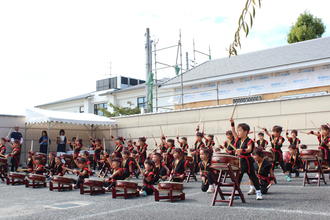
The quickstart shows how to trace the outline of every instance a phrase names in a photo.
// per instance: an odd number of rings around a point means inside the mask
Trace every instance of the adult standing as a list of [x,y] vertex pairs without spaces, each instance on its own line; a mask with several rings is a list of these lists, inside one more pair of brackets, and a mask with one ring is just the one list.
[[21,146],[23,143],[23,136],[21,132],[19,132],[19,128],[17,125],[14,129],[14,130],[10,135],[10,139],[11,143],[15,143],[13,142],[18,141],[20,144]]
[[65,132],[62,128],[59,132],[59,137],[57,137],[57,152],[66,152],[66,149],[67,139],[65,135]]
[[42,131],[41,137],[39,139],[40,150],[38,151],[41,153],[43,153],[47,155],[48,149],[48,142],[50,146],[51,142],[51,141],[48,136],[47,131],[43,130],[45,131]]

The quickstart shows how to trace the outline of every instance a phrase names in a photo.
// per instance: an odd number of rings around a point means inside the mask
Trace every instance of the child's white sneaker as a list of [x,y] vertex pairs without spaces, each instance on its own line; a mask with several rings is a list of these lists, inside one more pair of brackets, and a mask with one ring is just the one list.
[[255,186],[250,186],[250,189],[247,194],[250,195],[255,195],[256,191],[254,187]]
[[209,189],[208,187],[207,193],[214,193],[215,192],[214,185],[209,185]]
[[256,200],[263,200],[261,190],[256,190]]
[[140,193],[140,196],[147,196],[147,195],[146,191],[140,191],[139,195]]

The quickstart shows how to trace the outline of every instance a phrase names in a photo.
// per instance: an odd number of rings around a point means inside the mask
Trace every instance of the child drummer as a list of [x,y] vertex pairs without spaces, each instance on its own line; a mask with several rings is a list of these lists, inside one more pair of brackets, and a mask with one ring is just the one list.
[[241,183],[244,174],[247,173],[249,177],[252,184],[250,187],[250,190],[248,194],[255,190],[256,194],[256,199],[258,200],[262,200],[262,194],[258,177],[256,175],[254,168],[254,160],[251,155],[254,149],[254,144],[253,140],[248,137],[248,135],[250,131],[250,127],[249,125],[245,123],[241,123],[237,125],[237,132],[236,132],[234,120],[230,119],[233,134],[236,139],[235,145],[236,151],[236,153],[240,159],[240,167],[241,171],[239,177],[239,183]]
[[[283,159],[283,156],[282,147],[285,140],[281,135],[282,131],[282,127],[280,126],[274,126],[272,129],[272,134],[269,133],[267,129],[263,129],[268,136],[269,136],[272,148],[272,152],[273,151],[275,155],[273,165],[273,169],[274,169],[276,164],[279,163],[281,167],[284,174],[286,174],[286,171]],[[288,182],[292,181],[291,180],[291,179],[287,174],[285,177]]]
[[112,173],[110,177],[106,180],[105,185],[104,185],[106,190],[109,190],[116,185],[116,181],[119,180],[124,180],[125,178],[124,168],[121,167],[121,161],[119,158],[115,158],[111,160],[111,169]]
[[173,167],[171,174],[170,179],[175,182],[183,182],[185,178],[185,165],[184,156],[182,151],[181,148],[176,148],[175,150],[174,148],[173,158],[174,156]]
[[185,137],[180,137],[182,138],[177,137],[177,142],[179,143],[180,147],[182,150],[185,156],[186,155],[187,157],[188,153],[189,145],[188,146],[187,138]]
[[78,180],[76,182],[75,189],[76,189],[80,188],[83,183],[84,183],[84,179],[89,178],[91,172],[88,168],[87,162],[85,158],[81,158],[77,159],[77,165],[80,170],[74,170],[74,173],[78,175]]
[[7,155],[6,154],[6,158],[11,157],[11,170],[12,172],[16,172],[19,166],[20,162],[20,153],[21,151],[20,142],[19,140],[15,140],[12,145],[12,149],[13,148],[11,153]]
[[258,135],[258,140],[256,141],[257,147],[259,150],[266,150],[266,148],[268,145],[268,141],[264,139],[264,134],[263,132],[259,132]]
[[155,163],[151,160],[147,159],[146,161],[145,159],[144,166],[145,170],[142,170],[140,166],[139,168],[141,173],[142,173],[143,177],[143,186],[139,194],[143,196],[152,195],[154,191],[154,185],[156,180],[155,177],[154,169],[155,167]]
[[5,156],[6,150],[6,142],[7,142],[6,138],[1,138],[0,143],[0,156],[3,156],[1,157]]
[[[263,151],[261,149],[257,149],[257,150],[253,152],[253,157],[255,161],[254,166],[257,173],[257,176],[259,180],[261,191],[262,194],[266,194],[267,193],[269,188],[271,185],[273,179],[272,164],[266,159],[265,159]],[[253,191],[249,193],[252,194],[256,193]]]
[[218,173],[216,170],[211,169],[211,156],[212,154],[210,150],[205,148],[200,151],[200,155],[201,161],[199,165],[202,182],[201,190],[204,192],[210,193],[214,193],[215,188],[214,185],[216,181]]
[[219,146],[223,149],[224,148],[227,154],[231,155],[235,155],[235,147],[234,149],[235,140],[234,136],[231,130],[227,131],[226,132],[226,136],[227,140],[224,142],[223,146]]
[[289,157],[287,162],[285,163],[286,169],[289,173],[289,175],[290,179],[293,172],[295,175],[295,177],[299,177],[299,169],[302,168],[302,161],[301,161],[297,145],[295,144],[291,144],[288,148],[289,150],[288,155],[289,153]]

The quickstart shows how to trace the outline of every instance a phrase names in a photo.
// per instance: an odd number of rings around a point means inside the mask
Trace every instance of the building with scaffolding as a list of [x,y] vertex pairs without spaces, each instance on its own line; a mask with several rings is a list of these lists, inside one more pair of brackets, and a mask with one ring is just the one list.
[[[182,109],[238,103],[297,98],[327,95],[330,91],[330,37],[316,39],[283,46],[244,54],[229,58],[216,59],[205,62],[172,78],[158,81],[152,85],[153,91],[152,104],[153,112],[161,112]],[[66,111],[83,112],[101,114],[97,109],[101,107],[106,107],[108,102],[125,107],[137,107],[146,109],[147,96],[145,83],[142,81],[136,85],[94,92],[52,103],[36,106],[40,108]]]

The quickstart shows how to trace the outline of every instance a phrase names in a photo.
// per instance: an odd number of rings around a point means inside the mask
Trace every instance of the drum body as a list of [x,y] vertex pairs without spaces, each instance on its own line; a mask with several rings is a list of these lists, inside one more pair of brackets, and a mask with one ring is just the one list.
[[138,185],[137,183],[129,181],[121,180],[117,180],[116,183],[116,188],[124,188],[137,189]]
[[214,153],[211,160],[211,167],[215,169],[222,169],[227,170],[229,165],[231,166],[232,170],[239,170],[239,159],[238,157],[226,154],[218,153]]
[[26,178],[26,174],[22,173],[14,172],[10,172],[8,176],[12,178],[19,179],[25,179]]
[[99,194],[103,194],[105,193],[105,189],[103,188],[104,184],[104,182],[103,180],[87,178],[85,180],[84,178],[84,183],[80,185],[80,194],[90,193],[88,194],[92,195]]
[[[65,177],[61,176],[54,176],[50,182],[49,183],[49,190],[52,191],[55,189],[58,189],[58,191],[67,190],[71,190],[73,189],[73,185],[75,182],[76,181],[72,178]],[[56,185],[57,183],[57,187]]]
[[11,172],[8,174],[7,181],[7,185],[12,184],[12,185],[19,184],[25,184],[26,180],[26,175],[25,173]]
[[86,178],[84,181],[84,185],[86,186],[99,187],[103,187],[104,183],[104,181],[102,180],[90,179],[92,178]]
[[158,189],[161,190],[169,190],[182,191],[183,189],[183,183],[173,182],[160,182],[158,185]]
[[175,200],[179,199],[181,200],[185,200],[185,194],[183,191],[183,183],[171,182],[160,182],[158,185],[158,189],[155,189],[155,201],[158,201],[162,199],[168,199],[172,202]]
[[45,182],[46,181],[46,177],[43,175],[34,174],[30,174],[28,177],[29,180],[32,180],[40,182]]
[[55,182],[63,184],[73,184],[75,180],[72,178],[65,177],[61,176],[54,176],[52,179],[53,182]]

